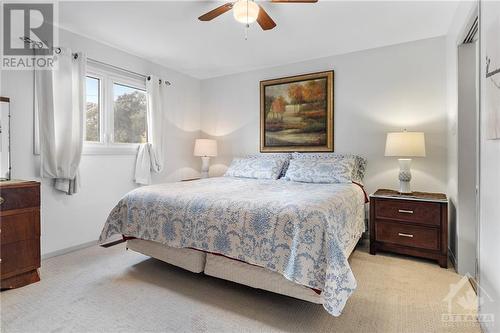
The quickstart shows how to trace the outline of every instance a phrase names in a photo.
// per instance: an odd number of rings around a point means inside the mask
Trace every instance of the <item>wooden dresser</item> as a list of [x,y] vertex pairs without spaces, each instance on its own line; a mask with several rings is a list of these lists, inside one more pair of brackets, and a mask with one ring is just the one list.
[[427,258],[438,261],[441,267],[446,268],[448,257],[448,220],[447,216],[448,202],[446,195],[437,193],[413,192],[411,196],[398,195],[397,191],[381,189],[370,196],[370,253],[375,254],[379,250]]
[[40,183],[32,181],[22,181],[12,180],[0,182],[0,266],[1,288],[4,289],[17,288],[40,280],[38,272],[40,265]]

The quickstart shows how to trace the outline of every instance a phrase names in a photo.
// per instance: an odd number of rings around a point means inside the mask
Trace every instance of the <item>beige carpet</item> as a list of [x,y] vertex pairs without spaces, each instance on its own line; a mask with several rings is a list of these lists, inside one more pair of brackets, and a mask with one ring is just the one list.
[[[367,253],[366,244],[359,247],[350,259],[358,284],[358,289],[348,302],[343,314],[337,318],[328,315],[321,306],[201,275],[190,273],[131,251],[125,251],[123,244],[109,249],[93,247],[44,261],[41,270],[42,281],[26,287],[1,293],[1,332],[254,332],[453,332],[479,332],[478,323],[449,325],[442,321],[442,314],[448,313],[447,303],[443,301],[452,285],[461,279],[452,269],[446,270],[431,262],[403,257],[379,254],[373,257]],[[464,312],[460,307],[470,294],[471,287],[468,283],[454,300],[453,311]]]

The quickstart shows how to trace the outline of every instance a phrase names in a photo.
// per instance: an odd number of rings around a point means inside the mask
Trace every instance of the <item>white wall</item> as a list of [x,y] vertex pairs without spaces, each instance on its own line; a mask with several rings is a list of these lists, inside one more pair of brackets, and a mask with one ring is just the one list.
[[259,80],[334,69],[335,73],[334,86],[334,143],[336,152],[350,152],[363,155],[369,160],[365,182],[369,192],[381,188],[398,188],[398,165],[396,159],[384,157],[385,137],[388,131],[406,129],[425,132],[427,144],[427,157],[413,159],[413,190],[447,192],[447,124],[446,101],[445,38],[441,37],[308,61],[294,64],[204,80],[201,84],[201,128],[205,135],[217,137],[221,151],[212,166],[211,174],[220,174],[233,156],[259,152]]
[[[81,163],[82,189],[77,195],[70,196],[54,191],[49,180],[42,180],[42,255],[97,240],[102,227],[110,210],[124,194],[135,187],[132,180],[135,164],[135,155],[83,155]],[[195,79],[94,41],[65,31],[60,31],[60,45],[71,47],[74,50],[86,52],[89,57],[111,64],[141,73],[154,73],[172,82],[169,88],[169,104],[167,108],[169,115],[167,157],[165,170],[161,174],[154,177],[154,181],[172,181],[198,175],[199,161],[192,156],[194,139],[199,136],[200,117],[199,110],[200,82]],[[33,154],[33,73],[29,71],[1,71],[1,95],[11,98],[12,128],[12,174],[14,178],[39,180],[39,157]]]
[[[492,93],[485,77],[486,66],[484,57],[486,56],[486,47],[491,48],[496,45],[496,56],[500,55],[497,40],[486,40],[485,32],[495,21],[497,30],[500,26],[500,2],[491,2],[483,1],[481,9],[481,32],[482,55],[481,72],[481,135],[480,152],[481,156],[480,179],[480,237],[479,241],[480,247],[479,265],[480,271],[480,293],[483,303],[480,308],[480,314],[493,314],[496,321],[492,324],[483,324],[484,332],[500,332],[500,261],[499,257],[500,251],[500,140],[489,140],[485,138],[487,123],[487,113],[493,106],[490,99],[487,100],[486,92]],[[499,82],[498,73],[495,77],[495,81]],[[495,93],[500,93],[497,89]]]

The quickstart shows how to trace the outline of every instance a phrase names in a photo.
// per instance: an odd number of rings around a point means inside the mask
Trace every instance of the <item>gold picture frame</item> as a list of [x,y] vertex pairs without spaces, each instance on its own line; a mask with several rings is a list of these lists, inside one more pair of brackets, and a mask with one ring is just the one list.
[[334,109],[333,105],[334,99],[334,70],[287,77],[276,79],[260,81],[260,152],[334,152],[334,136],[333,129]]

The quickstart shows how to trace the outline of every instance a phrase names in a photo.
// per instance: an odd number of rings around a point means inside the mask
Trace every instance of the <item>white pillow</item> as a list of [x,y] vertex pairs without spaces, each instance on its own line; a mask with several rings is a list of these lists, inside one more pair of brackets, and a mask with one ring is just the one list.
[[284,160],[284,164],[281,172],[279,176],[279,178],[280,178],[284,177],[290,161],[292,157],[292,153],[258,153],[254,154],[250,154],[244,157],[249,158],[254,158],[262,159],[260,158],[269,159],[279,159]]
[[285,159],[281,159],[277,158],[273,159],[269,158],[234,158],[224,176],[231,177],[251,178],[262,179],[278,179],[285,163]]
[[296,152],[292,154],[292,159],[333,159],[340,160],[348,158],[354,158],[354,164],[352,177],[352,181],[362,184],[364,179],[367,162],[365,158],[358,155],[345,153],[300,153]]
[[343,159],[291,159],[287,172],[284,179],[298,182],[317,183],[352,183],[352,177],[355,160],[352,158],[345,158]]

